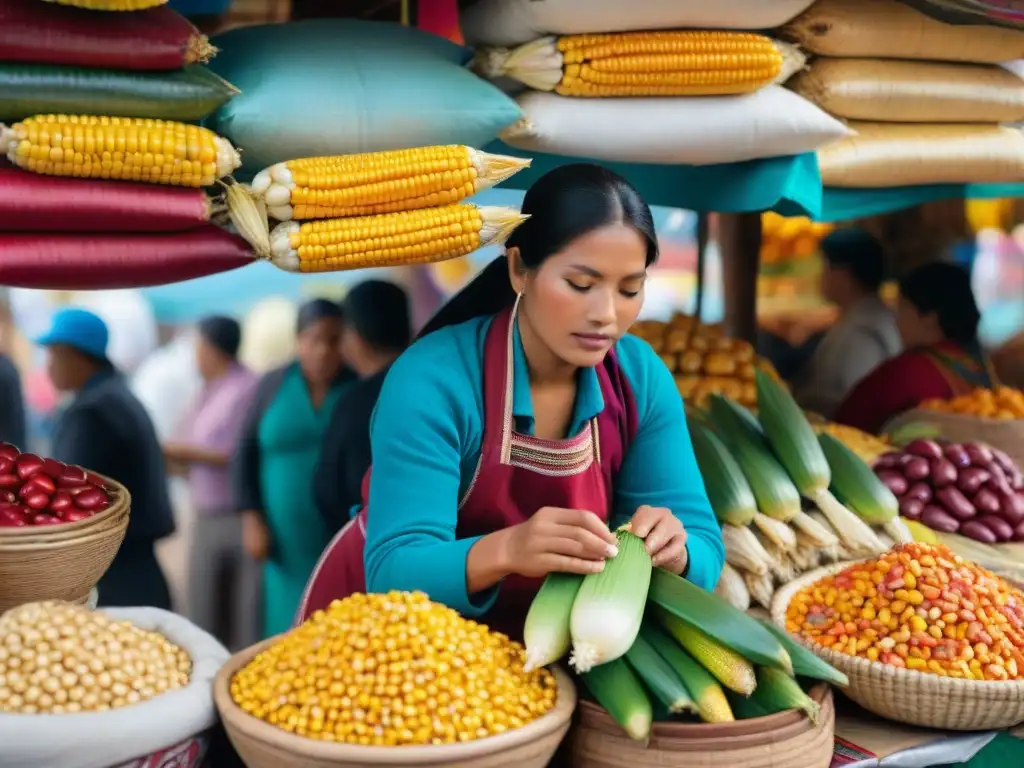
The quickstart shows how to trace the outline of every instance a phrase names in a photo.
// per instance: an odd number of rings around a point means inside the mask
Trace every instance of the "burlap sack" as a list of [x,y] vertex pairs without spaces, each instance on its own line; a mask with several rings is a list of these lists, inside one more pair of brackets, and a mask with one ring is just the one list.
[[1024,57],[1024,32],[990,26],[950,25],[934,19],[894,0],[818,0],[806,11],[784,26],[779,34],[782,38],[796,42],[811,53],[827,56],[999,63]]
[[917,123],[995,123],[1024,121],[1024,79],[999,66],[986,64],[947,63],[851,58],[818,58],[807,71],[798,73],[787,86],[833,115],[854,120]]
[[878,188],[950,183],[1012,183],[1024,181],[1024,134],[1017,128],[979,124],[928,124],[852,122],[848,125],[856,134],[828,145],[817,151],[823,185],[834,187]]

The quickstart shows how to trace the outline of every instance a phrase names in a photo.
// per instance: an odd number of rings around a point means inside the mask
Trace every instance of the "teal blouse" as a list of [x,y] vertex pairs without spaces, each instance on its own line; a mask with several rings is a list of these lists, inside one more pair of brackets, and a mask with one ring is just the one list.
[[[472,479],[480,455],[483,432],[483,347],[491,316],[438,330],[415,343],[394,363],[385,381],[371,423],[372,471],[365,560],[368,591],[418,590],[468,616],[480,616],[490,608],[497,593],[469,596],[466,583],[466,556],[478,537],[455,539],[458,503]],[[687,579],[708,590],[714,589],[725,559],[722,538],[694,457],[681,399],[670,372],[646,342],[628,335],[616,344],[617,359],[631,386],[638,410],[638,430],[628,449],[613,489],[613,525],[628,521],[641,505],[668,507],[683,522],[688,534],[689,566]],[[514,349],[513,412],[519,433],[533,434],[534,418],[527,366],[517,328]],[[605,406],[595,370],[580,369],[570,435],[577,435]]]

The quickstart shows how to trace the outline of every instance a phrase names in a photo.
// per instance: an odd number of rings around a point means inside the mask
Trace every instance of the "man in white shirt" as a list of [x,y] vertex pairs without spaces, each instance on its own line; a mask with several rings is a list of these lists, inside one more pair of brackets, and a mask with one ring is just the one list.
[[803,408],[830,418],[852,388],[878,365],[899,353],[903,349],[893,312],[885,305],[879,294],[885,273],[885,260],[880,242],[866,231],[856,228],[835,230],[821,242],[825,265],[821,283],[822,296],[839,308],[839,318],[820,343],[814,354],[794,378],[794,395]]

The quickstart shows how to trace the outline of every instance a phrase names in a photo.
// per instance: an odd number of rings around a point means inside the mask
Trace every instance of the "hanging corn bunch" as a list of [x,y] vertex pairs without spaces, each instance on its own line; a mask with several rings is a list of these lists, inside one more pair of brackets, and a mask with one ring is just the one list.
[[485,49],[475,57],[474,67],[484,78],[511,77],[536,90],[553,91],[563,96],[586,97],[638,97],[736,94],[752,92],[770,84],[783,82],[802,68],[806,60],[795,47],[758,34],[745,32],[685,30],[590,34],[543,38],[512,50],[501,48]]
[[198,188],[212,185],[241,166],[240,154],[227,140],[202,127],[178,122],[150,119],[87,116],[37,115],[7,127],[0,124],[0,153],[5,154],[12,163],[24,169],[44,175],[133,181]]
[[278,225],[270,235],[269,256],[274,264],[287,271],[313,273],[363,268],[434,263],[466,255],[484,246],[501,242],[527,217],[514,209],[502,207],[480,207],[469,204],[457,204],[443,207],[414,210],[380,215],[320,220],[303,223],[288,222]]
[[498,184],[530,165],[529,159],[485,153],[465,145],[435,146],[360,154],[306,158],[279,163],[256,174],[251,187],[253,194],[266,203],[268,214],[278,221],[320,219],[381,214],[451,205]]

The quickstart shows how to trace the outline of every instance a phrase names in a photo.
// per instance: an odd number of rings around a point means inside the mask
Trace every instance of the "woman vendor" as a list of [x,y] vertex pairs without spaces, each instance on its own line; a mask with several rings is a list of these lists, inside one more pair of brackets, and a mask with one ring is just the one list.
[[270,373],[261,380],[233,463],[235,506],[242,510],[243,544],[248,553],[263,564],[263,635],[272,636],[289,629],[305,585],[330,535],[313,502],[312,482],[324,431],[340,394],[355,378],[343,365],[340,350],[342,311],[336,303],[320,299],[309,302],[299,309],[297,325],[297,360]]
[[969,272],[956,265],[947,263],[932,263],[917,268],[900,281],[897,324],[906,351],[880,365],[864,378],[847,397],[837,412],[836,420],[874,434],[880,433],[891,419],[933,398],[946,399],[980,388],[991,387],[998,383],[977,336],[980,314],[971,288]]
[[596,573],[616,553],[613,529],[626,521],[646,543],[656,565],[685,576],[707,590],[715,587],[724,559],[723,544],[692,451],[682,404],[671,375],[647,343],[626,334],[642,306],[647,272],[659,253],[650,208],[623,178],[594,164],[563,165],[540,179],[526,194],[522,211],[531,217],[508,238],[504,255],[493,262],[429,322],[420,339],[395,362],[385,381],[371,425],[373,466],[363,487],[369,502],[329,546],[307,588],[299,619],[354,591],[422,590],[435,600],[520,638],[523,618],[544,576],[551,572]]

